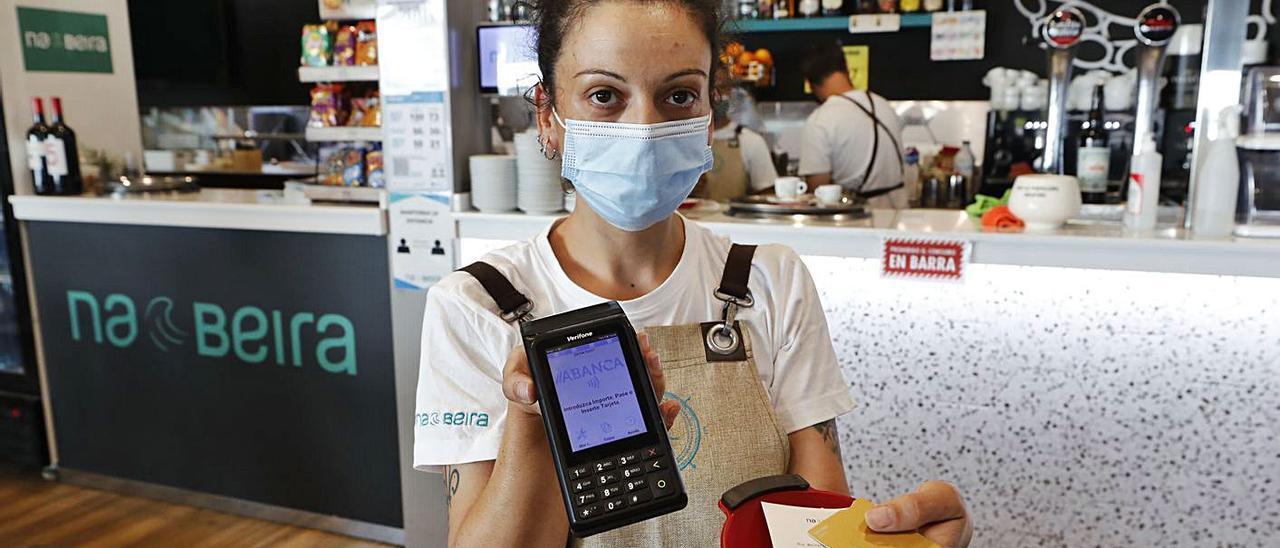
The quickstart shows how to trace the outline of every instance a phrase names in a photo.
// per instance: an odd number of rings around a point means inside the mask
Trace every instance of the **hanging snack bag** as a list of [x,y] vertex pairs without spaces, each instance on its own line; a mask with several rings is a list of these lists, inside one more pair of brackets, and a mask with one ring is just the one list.
[[336,66],[351,66],[355,65],[357,44],[357,31],[355,26],[347,25],[339,28],[334,39],[333,46],[333,64]]
[[346,118],[343,110],[342,91],[342,86],[338,84],[318,84],[311,90],[311,105],[309,123],[310,127],[333,127],[342,125]]
[[302,49],[301,66],[326,66],[330,64],[331,40],[332,36],[324,25],[304,25],[302,29],[301,42]]
[[364,66],[376,66],[378,63],[376,26],[374,21],[363,21],[357,24],[357,35],[356,64]]

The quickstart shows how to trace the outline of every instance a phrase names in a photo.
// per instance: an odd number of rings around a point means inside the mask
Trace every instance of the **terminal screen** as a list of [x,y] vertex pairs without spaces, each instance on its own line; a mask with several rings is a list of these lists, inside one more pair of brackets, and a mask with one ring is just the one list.
[[572,451],[577,452],[621,439],[645,433],[647,430],[631,375],[628,369],[621,342],[615,333],[589,339],[584,343],[548,351],[547,357]]

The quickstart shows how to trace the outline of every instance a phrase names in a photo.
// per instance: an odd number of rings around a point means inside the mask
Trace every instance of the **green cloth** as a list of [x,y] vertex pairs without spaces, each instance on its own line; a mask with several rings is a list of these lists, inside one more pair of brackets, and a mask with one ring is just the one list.
[[979,194],[975,196],[975,201],[964,209],[972,218],[979,219],[988,211],[1000,205],[1007,205],[1009,201],[1011,193],[1011,189],[1006,191],[1002,197],[998,198],[990,196]]

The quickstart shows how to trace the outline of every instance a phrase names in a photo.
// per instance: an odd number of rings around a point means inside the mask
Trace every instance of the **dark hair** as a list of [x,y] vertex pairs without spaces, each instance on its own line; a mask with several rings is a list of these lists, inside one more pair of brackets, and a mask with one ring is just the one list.
[[839,44],[832,42],[814,45],[800,63],[801,74],[811,86],[816,86],[824,81],[829,76],[834,73],[846,74],[848,70],[843,50]]
[[[548,101],[555,102],[555,65],[560,56],[566,32],[582,17],[588,8],[608,0],[534,0],[534,22],[537,34],[535,48],[542,77],[542,86]],[[709,90],[714,96],[716,71],[718,66],[723,22],[720,11],[720,2],[716,0],[622,0],[639,4],[667,4],[683,8],[695,21],[703,32],[711,48],[710,84]]]

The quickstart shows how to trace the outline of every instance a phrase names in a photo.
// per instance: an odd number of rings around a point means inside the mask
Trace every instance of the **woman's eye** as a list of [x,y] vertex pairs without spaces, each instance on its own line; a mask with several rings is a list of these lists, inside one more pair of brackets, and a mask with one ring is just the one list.
[[615,100],[615,94],[610,90],[598,90],[590,93],[590,98],[593,103],[599,105],[609,105]]
[[686,90],[679,90],[672,93],[667,102],[677,106],[690,106],[696,98],[696,96],[693,92]]

